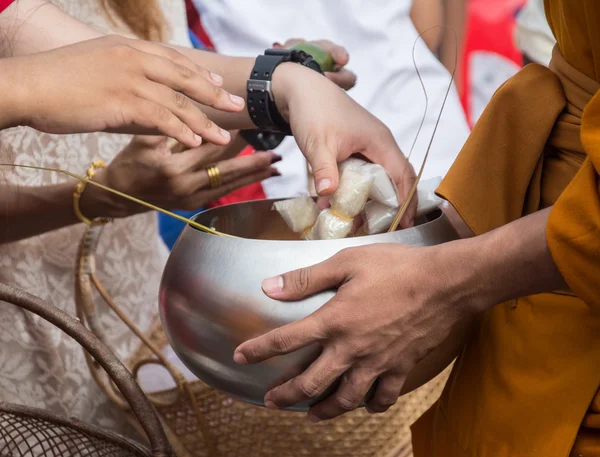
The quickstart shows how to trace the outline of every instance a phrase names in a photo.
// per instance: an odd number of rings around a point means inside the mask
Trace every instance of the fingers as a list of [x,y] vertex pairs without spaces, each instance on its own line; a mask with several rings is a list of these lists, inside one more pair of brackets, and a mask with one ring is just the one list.
[[219,86],[223,85],[223,79],[221,76],[211,72],[202,66],[195,64],[192,60],[176,50],[167,46],[142,40],[125,39],[128,45],[140,51],[165,58],[179,65],[184,66],[193,71],[201,75],[214,85]]
[[239,131],[231,131],[231,137],[232,139],[228,145],[223,150],[221,154],[221,160],[232,158],[236,156],[242,152],[248,145],[243,138],[239,135]]
[[324,337],[325,330],[317,312],[314,313],[300,320],[271,331],[266,334],[241,344],[235,351],[234,356],[234,361],[239,364],[251,364],[258,363],[278,355],[286,354],[307,346],[320,340]]
[[321,263],[305,268],[286,273],[282,275],[264,280],[262,284],[263,291],[271,298],[279,300],[299,300],[315,294],[324,290],[332,289],[338,287],[345,279],[347,274],[339,260],[340,254],[336,254],[335,256]]
[[248,175],[265,173],[266,177],[272,177],[271,165],[281,160],[280,156],[271,152],[262,152],[218,162],[224,147],[206,144],[198,148],[190,149],[172,157],[170,167],[175,170],[172,174],[177,178],[179,187],[186,189],[185,194],[191,194],[203,189],[208,190],[210,180],[207,171],[207,167],[214,164],[218,169],[221,179],[221,185],[217,189],[222,192],[229,189],[228,184]]
[[326,196],[330,195],[337,189],[339,178],[337,163],[336,158],[338,152],[332,149],[333,145],[320,144],[315,141],[310,143],[310,147],[305,149],[305,155],[311,167],[315,183],[316,190],[319,196]]
[[195,133],[209,141],[220,145],[228,142],[230,138],[230,134],[218,126],[205,115],[198,106],[193,103],[187,96],[164,85],[149,81],[147,84],[140,84],[136,89],[137,95],[141,98],[157,104],[166,108],[187,126]]
[[201,190],[190,196],[182,200],[182,205],[181,209],[186,210],[194,210],[201,207],[222,197],[229,194],[237,189],[244,187],[248,185],[268,179],[275,176],[280,176],[277,170],[270,167],[269,168],[239,178],[235,180],[211,190]]
[[340,365],[336,359],[336,355],[334,350],[326,350],[302,373],[281,385],[268,392],[265,397],[265,406],[271,409],[289,407],[297,404],[301,402],[313,400],[321,396],[347,369],[349,365]]
[[[406,198],[416,179],[416,174],[413,167],[403,154],[390,131],[387,128],[361,153],[372,162],[381,164],[390,174],[397,186],[399,191],[401,201]],[[417,210],[417,192],[412,199],[401,222],[401,227],[405,228],[411,226]]]
[[[167,108],[160,105],[138,97],[134,97],[127,102],[122,103],[122,110],[119,115],[121,118],[116,120],[116,125],[124,126],[137,125],[150,132],[158,131],[164,135],[175,139],[181,143],[189,147],[198,147],[202,142],[202,138],[193,131]],[[123,128],[110,130],[115,132],[124,130]]]
[[349,62],[349,54],[345,47],[336,44],[329,40],[317,40],[312,43],[314,43],[330,54],[336,64],[340,66],[346,66]]
[[146,59],[144,66],[145,66],[146,76],[153,81],[163,84],[177,91],[183,92],[196,102],[224,111],[239,112],[244,108],[245,104],[244,100],[240,97],[230,94],[207,79],[197,72],[192,70],[186,66],[175,64],[162,57],[154,56],[155,57]]
[[406,377],[399,374],[386,374],[379,377],[375,393],[372,399],[368,402],[367,407],[368,412],[373,413],[382,413],[386,411],[395,404],[400,396]]
[[344,90],[348,90],[352,88],[356,85],[356,75],[352,72],[346,69],[342,69],[336,72],[326,72],[325,75],[329,79]]
[[329,420],[358,408],[376,379],[378,375],[365,368],[352,368],[342,376],[340,385],[335,393],[309,410],[309,417],[312,421],[317,422],[321,420]]

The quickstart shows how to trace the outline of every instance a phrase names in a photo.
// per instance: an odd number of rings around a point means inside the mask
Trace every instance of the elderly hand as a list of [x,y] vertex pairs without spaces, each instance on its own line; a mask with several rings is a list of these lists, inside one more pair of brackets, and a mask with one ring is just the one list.
[[268,392],[264,400],[268,408],[283,408],[318,397],[341,376],[340,386],[334,394],[310,409],[309,417],[314,421],[331,419],[356,408],[378,378],[374,395],[367,405],[369,412],[384,412],[397,401],[407,376],[416,364],[433,350],[448,336],[455,325],[478,310],[480,305],[479,285],[476,280],[477,265],[469,259],[470,239],[433,247],[420,248],[381,244],[344,250],[323,263],[266,280],[263,284],[263,291],[274,300],[298,300],[327,289],[339,289],[334,298],[306,318],[277,329],[241,345],[235,352],[234,359],[237,363],[257,363],[278,355],[288,353],[317,342],[323,346],[322,354],[302,373]]
[[[356,75],[345,67],[349,62],[350,57],[348,51],[342,46],[336,44],[328,40],[317,40],[309,42],[320,47],[328,53],[333,59],[336,65],[336,71],[332,72],[325,72],[326,76],[337,85],[345,90],[348,90],[354,87],[356,83]],[[283,45],[278,43],[273,44],[273,48],[288,48],[307,41],[303,39],[294,38],[292,39],[288,39]]]

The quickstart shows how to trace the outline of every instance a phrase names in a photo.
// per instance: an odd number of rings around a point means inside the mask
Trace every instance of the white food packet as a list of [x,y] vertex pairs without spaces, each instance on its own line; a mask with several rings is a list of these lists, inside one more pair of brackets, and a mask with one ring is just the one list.
[[278,201],[273,204],[273,209],[277,210],[291,230],[296,233],[301,233],[315,225],[319,212],[318,206],[311,197],[306,196],[287,200]]
[[398,192],[395,183],[383,166],[367,162],[357,158],[349,158],[337,166],[341,177],[344,171],[348,169],[358,172],[367,172],[373,176],[373,182],[368,197],[370,199],[389,206],[395,207],[399,206]]
[[373,177],[368,170],[362,167],[358,168],[347,167],[343,170],[338,187],[330,199],[330,204],[333,215],[337,215],[344,219],[352,219],[358,215],[364,207],[369,195],[373,181]]
[[[377,201],[371,200],[366,204],[362,213],[363,223],[363,231],[369,235],[381,233],[387,231],[397,214],[398,208],[390,207]],[[442,204],[443,200],[434,193],[441,182],[441,177],[436,177],[419,183],[417,187],[418,200],[417,217],[431,212]]]
[[311,230],[306,233],[305,239],[310,240],[324,240],[341,239],[348,236],[353,226],[354,220],[352,219],[341,218],[334,214],[331,209],[324,209],[319,215],[316,223]]

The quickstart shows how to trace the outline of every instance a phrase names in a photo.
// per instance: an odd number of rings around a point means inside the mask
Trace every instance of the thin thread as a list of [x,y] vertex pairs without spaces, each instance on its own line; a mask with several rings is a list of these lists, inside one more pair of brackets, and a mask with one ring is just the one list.
[[121,197],[137,203],[148,208],[162,213],[166,215],[186,223],[204,232],[215,235],[236,238],[235,236],[220,232],[207,227],[199,223],[147,202],[92,180],[86,177],[80,176],[67,170],[56,168],[45,167],[29,165],[15,164],[0,163],[0,167],[4,166],[16,168],[25,168],[30,169],[50,171],[64,174],[105,190]]
[[[413,63],[422,86],[425,93],[426,100],[428,100],[426,91],[419,71],[415,59],[415,53],[416,43],[421,39],[424,34],[435,28],[442,27],[452,29],[455,41],[455,63],[442,105],[436,121],[434,129],[418,174],[415,181],[403,203],[399,209],[388,231],[392,232],[396,230],[410,203],[417,189],[418,184],[422,176],[429,154],[431,147],[437,131],[445,105],[453,84],[458,62],[458,38],[455,29],[447,26],[438,25],[434,26],[418,35],[413,46]],[[425,119],[425,115],[421,124],[422,126]],[[421,127],[420,126],[417,136],[419,135]],[[427,109],[427,104],[425,113],[426,114]]]

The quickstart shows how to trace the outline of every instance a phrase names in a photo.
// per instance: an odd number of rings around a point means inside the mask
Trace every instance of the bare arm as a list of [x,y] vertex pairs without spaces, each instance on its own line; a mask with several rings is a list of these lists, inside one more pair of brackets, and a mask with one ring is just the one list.
[[[72,225],[80,222],[73,211],[73,195],[76,184],[75,180],[67,183],[39,187],[29,187],[3,184],[0,188],[0,207],[2,207],[2,216],[11,222],[4,225],[0,233],[0,244],[16,241]],[[81,211],[92,219],[103,215],[96,212],[102,206],[97,203],[98,199],[103,200],[108,197],[95,189],[91,188],[84,192],[81,202]]]
[[458,64],[455,75],[455,84],[460,96],[463,90],[462,83],[461,67],[460,64],[464,47],[467,22],[467,0],[444,0],[444,22],[448,27],[444,31],[442,40],[440,44],[439,53],[440,60],[450,73],[455,69],[455,60]]

